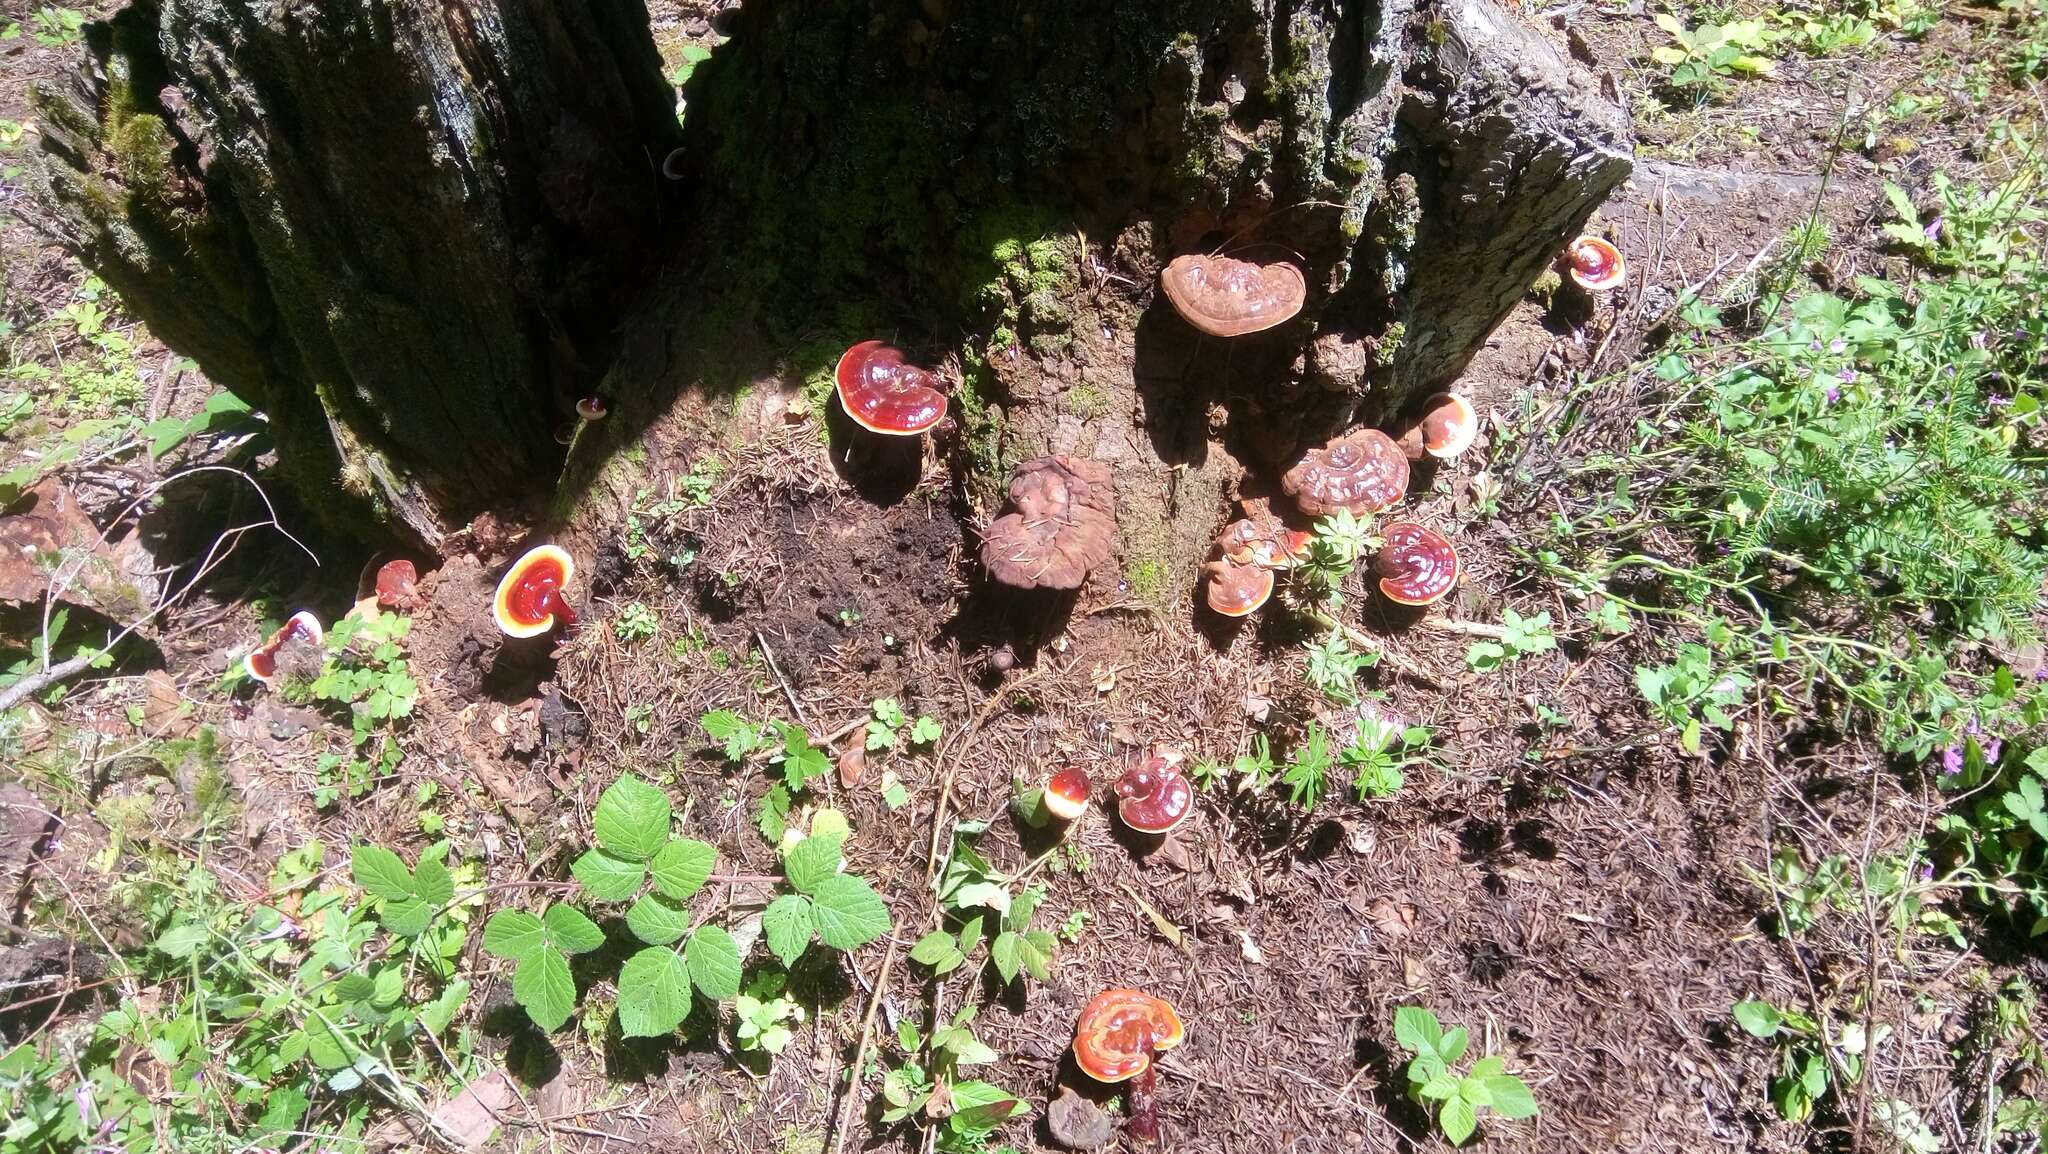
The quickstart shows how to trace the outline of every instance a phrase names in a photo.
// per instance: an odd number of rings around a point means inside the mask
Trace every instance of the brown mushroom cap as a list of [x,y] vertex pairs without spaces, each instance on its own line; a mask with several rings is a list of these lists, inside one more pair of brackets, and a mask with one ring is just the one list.
[[1283,477],[1283,487],[1306,515],[1325,516],[1345,508],[1357,514],[1376,513],[1391,507],[1405,495],[1409,477],[1408,459],[1399,446],[1385,434],[1375,429],[1358,429],[1317,449],[1311,449]]
[[1573,241],[1566,254],[1571,277],[1579,286],[1589,292],[1598,292],[1620,287],[1626,280],[1625,260],[1617,247],[1606,240],[1591,236],[1582,236]]
[[1272,569],[1256,565],[1238,564],[1228,560],[1217,560],[1206,563],[1205,601],[1211,610],[1226,617],[1245,617],[1256,611],[1270,599],[1275,587],[1275,578]]
[[857,424],[875,433],[906,436],[921,434],[946,419],[947,401],[932,374],[905,361],[903,352],[877,339],[852,345],[842,357],[835,368],[835,386],[843,410]]
[[316,647],[324,644],[324,631],[317,617],[311,611],[299,611],[292,616],[260,646],[245,656],[244,669],[249,676],[268,685],[278,676],[278,653],[288,643],[299,642]]
[[1194,789],[1178,767],[1178,757],[1155,752],[1153,756],[1127,772],[1115,783],[1114,790],[1118,797],[1118,814],[1132,830],[1152,834],[1164,834],[1185,821],[1194,808]]
[[1403,428],[1396,442],[1410,460],[1418,460],[1426,455],[1444,459],[1454,458],[1470,447],[1478,432],[1479,420],[1476,411],[1467,399],[1455,393],[1443,392],[1429,397],[1418,415]]
[[1199,331],[1221,337],[1239,336],[1274,327],[1297,315],[1305,303],[1308,286],[1300,269],[1284,261],[1265,264],[1206,254],[1186,254],[1171,261],[1161,273],[1162,289],[1178,313]]
[[1116,531],[1113,477],[1107,465],[1089,459],[1062,455],[1036,458],[1023,463],[1009,483],[1007,510],[982,532],[981,560],[993,580],[1020,589],[1078,589],[1091,569],[1105,562],[1115,550]]
[[1383,547],[1373,561],[1381,590],[1390,600],[1407,605],[1427,605],[1440,599],[1456,586],[1462,565],[1449,539],[1424,526],[1410,522],[1397,522],[1386,527]]
[[576,405],[576,409],[579,416],[584,422],[594,422],[604,419],[608,413],[608,409],[603,399],[594,395],[581,398]]
[[1092,784],[1086,771],[1078,766],[1071,766],[1060,770],[1051,776],[1042,794],[1044,808],[1060,821],[1071,822],[1079,818],[1087,809],[1090,799]]
[[1306,559],[1314,534],[1289,528],[1268,514],[1264,519],[1248,516],[1231,522],[1219,536],[1216,544],[1217,556],[1239,566],[1257,566],[1268,569],[1291,568]]
[[1148,1069],[1155,1055],[1179,1046],[1185,1035],[1184,1026],[1171,1004],[1135,989],[1117,988],[1101,992],[1085,1006],[1077,1022],[1073,1049],[1078,1067],[1091,1078],[1107,1083],[1127,1081]]

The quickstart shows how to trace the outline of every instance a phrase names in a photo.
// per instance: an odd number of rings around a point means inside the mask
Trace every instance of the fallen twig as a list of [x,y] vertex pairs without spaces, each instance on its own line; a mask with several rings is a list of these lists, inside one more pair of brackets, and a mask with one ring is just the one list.
[[876,976],[863,1019],[858,1044],[831,1120],[833,1133],[832,1154],[842,1154],[850,1128],[846,1116],[849,1103],[859,1100],[854,1090],[860,1083],[868,1051],[872,1043],[875,1018],[879,1007],[886,994],[886,984],[898,951],[898,942],[892,934],[884,961]]

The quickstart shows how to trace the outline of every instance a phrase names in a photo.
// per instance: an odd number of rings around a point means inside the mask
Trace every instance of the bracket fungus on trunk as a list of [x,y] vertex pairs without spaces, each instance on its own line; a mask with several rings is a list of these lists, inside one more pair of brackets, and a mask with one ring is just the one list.
[[1284,260],[1265,264],[1216,255],[1186,254],[1172,260],[1161,273],[1161,285],[1170,303],[1187,322],[1204,333],[1221,337],[1241,336],[1275,327],[1295,317],[1305,304],[1308,289],[1302,271]]
[[1241,564],[1226,558],[1207,562],[1203,567],[1206,575],[1205,588],[1205,602],[1210,609],[1222,616],[1235,618],[1246,617],[1260,609],[1272,596],[1275,586],[1275,577],[1271,568],[1253,564]]
[[1078,590],[1090,570],[1110,558],[1117,540],[1113,475],[1105,464],[1085,458],[1058,455],[1035,458],[1021,464],[1009,484],[1007,511],[993,520],[982,533],[981,560],[993,580],[1019,589]]
[[1383,546],[1372,563],[1381,591],[1391,600],[1404,605],[1423,606],[1439,600],[1454,588],[1461,574],[1461,563],[1452,542],[1425,526],[1411,522],[1396,522],[1386,527]]
[[1468,449],[1476,438],[1479,426],[1478,414],[1468,400],[1459,394],[1445,392],[1430,396],[1414,418],[1401,429],[1396,442],[1411,462],[1427,456],[1445,460],[1453,459]]
[[314,648],[324,645],[324,630],[318,618],[311,611],[299,611],[293,615],[261,645],[245,656],[244,669],[249,676],[266,685],[272,685],[279,675],[281,654],[289,653],[288,647],[304,646]]
[[1376,429],[1362,428],[1340,437],[1323,446],[1309,450],[1282,478],[1283,489],[1309,516],[1326,516],[1343,508],[1357,514],[1373,514],[1394,506],[1405,494],[1409,478],[1409,460],[1394,440]]
[[578,620],[564,592],[575,574],[574,560],[566,550],[552,544],[535,547],[520,557],[508,570],[497,587],[493,604],[493,616],[500,630],[510,638],[527,638],[547,633],[558,625],[573,626]]
[[915,436],[930,430],[946,419],[948,402],[935,374],[907,362],[902,351],[879,340],[868,340],[850,347],[835,368],[835,387],[842,409],[851,420],[870,432],[895,436]]

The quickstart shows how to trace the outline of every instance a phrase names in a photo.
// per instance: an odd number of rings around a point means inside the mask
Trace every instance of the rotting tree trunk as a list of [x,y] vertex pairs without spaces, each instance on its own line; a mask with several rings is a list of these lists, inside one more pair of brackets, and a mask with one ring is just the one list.
[[42,200],[54,229],[164,340],[272,418],[286,468],[336,520],[371,511],[430,543],[472,514],[541,488],[560,468],[554,429],[607,364],[618,319],[652,269],[667,187],[658,166],[680,135],[643,6],[632,0],[501,0],[485,4],[391,0],[149,0],[90,30],[91,68],[70,88],[38,93],[43,122]]
[[[750,1],[725,43],[692,79],[684,148],[687,274],[626,328],[630,348],[603,388],[645,417],[683,380],[736,388],[752,378],[729,344],[737,325],[817,346],[800,367],[815,371],[832,343],[880,334],[964,356],[970,387],[960,402],[980,492],[999,486],[1011,462],[1045,450],[1087,452],[1118,464],[1128,535],[1169,542],[1155,563],[1182,563],[1194,521],[1214,516],[1170,475],[1233,491],[1235,464],[1270,473],[1303,443],[1449,379],[1630,165],[1621,116],[1542,39],[1489,0],[1007,0]],[[302,477],[334,476],[430,540],[475,510],[545,485],[559,459],[550,429],[606,362],[608,339],[663,234],[660,162],[678,133],[639,5],[621,0],[348,0],[158,0],[134,5],[92,41],[102,74],[48,109],[48,198],[64,234],[166,340],[271,414]],[[1313,286],[1303,319],[1216,351],[1156,308],[1132,317],[1113,286],[1144,282],[1168,256],[1197,246],[1295,254]],[[614,420],[603,439],[614,444],[638,425]]]

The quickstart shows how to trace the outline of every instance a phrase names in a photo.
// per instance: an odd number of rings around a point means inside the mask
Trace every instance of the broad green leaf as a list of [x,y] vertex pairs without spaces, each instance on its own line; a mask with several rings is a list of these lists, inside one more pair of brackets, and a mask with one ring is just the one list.
[[1484,1080],[1468,1076],[1460,1080],[1458,1088],[1458,1096],[1476,1108],[1488,1106],[1491,1104],[1491,1096]]
[[421,1024],[431,1033],[438,1035],[446,1031],[463,1004],[471,987],[467,980],[457,979],[449,984],[436,998],[420,1007],[418,1013]]
[[1435,1015],[1425,1008],[1417,1006],[1404,1006],[1397,1008],[1394,1018],[1394,1030],[1397,1043],[1410,1052],[1435,1054],[1442,1035],[1442,1029]]
[[553,1031],[567,1021],[574,1008],[576,992],[566,956],[553,948],[542,948],[519,963],[513,976],[513,992],[518,1003],[526,1008],[531,1019],[545,1031]]
[[713,871],[716,861],[716,849],[709,844],[691,839],[677,838],[667,842],[655,856],[651,864],[651,871],[656,887],[668,897],[680,901],[687,900],[702,888]]
[[414,885],[412,873],[397,854],[390,850],[373,844],[365,844],[356,847],[352,853],[351,870],[355,882],[373,896],[392,902],[400,902],[414,896]]
[[440,858],[423,856],[419,862],[413,878],[414,895],[427,904],[438,909],[452,903],[454,896],[453,879],[445,863]]
[[1444,1102],[1439,1115],[1439,1124],[1447,1140],[1454,1145],[1462,1145],[1476,1130],[1476,1110],[1461,1097],[1453,1096]]
[[959,886],[950,896],[951,904],[956,908],[984,907],[995,911],[1000,914],[1008,914],[1013,897],[1005,886],[989,881],[974,881]]
[[687,1015],[690,1004],[690,981],[684,958],[668,947],[650,947],[633,955],[622,967],[618,981],[618,1019],[622,1034],[627,1037],[658,1037],[672,1032]]
[[741,982],[741,961],[737,943],[726,930],[716,925],[707,924],[698,927],[690,936],[684,952],[688,972],[697,989],[706,996],[715,1000],[730,1000],[739,993]]
[[790,793],[785,786],[777,784],[769,787],[762,799],[756,825],[763,837],[772,844],[779,846],[786,832],[786,820],[791,804]]
[[577,858],[572,865],[572,874],[594,898],[610,901],[622,901],[633,897],[640,887],[646,875],[645,865],[617,857],[601,849],[592,849]]
[[784,873],[791,886],[800,892],[815,896],[817,889],[826,879],[836,876],[841,862],[843,835],[830,834],[809,836],[791,847],[784,859]]
[[990,947],[990,956],[1005,984],[1014,982],[1020,971],[1022,963],[1019,955],[1022,947],[1022,937],[1015,931],[1005,930],[997,935]]
[[1751,999],[1735,1004],[1732,1009],[1732,1013],[1738,1024],[1747,1032],[1759,1038],[1771,1038],[1778,1033],[1783,1019],[1779,1011],[1767,1002]]
[[815,929],[810,900],[800,895],[786,893],[772,901],[762,915],[763,932],[770,949],[786,968],[793,967],[810,943]]
[[594,828],[598,844],[618,858],[643,863],[652,858],[668,840],[672,807],[666,792],[628,773],[620,777],[600,798],[594,814]]
[[1505,1059],[1497,1055],[1490,1055],[1476,1060],[1467,1076],[1474,1078],[1485,1078],[1505,1073],[1506,1069]]
[[912,961],[929,966],[938,974],[948,973],[964,961],[964,955],[957,945],[953,936],[943,931],[932,931],[916,943],[908,953]]
[[402,937],[415,937],[425,932],[432,922],[437,909],[416,898],[410,898],[404,901],[393,903],[387,902],[381,916],[381,921],[390,932]]
[[626,914],[626,922],[630,931],[643,942],[650,945],[665,946],[680,940],[689,932],[690,912],[656,893],[650,893],[637,900]]
[[1037,980],[1050,981],[1051,955],[1056,946],[1056,939],[1050,930],[1027,930],[1022,933],[1022,946],[1020,957],[1025,972]]
[[1521,1119],[1535,1116],[1539,1113],[1538,1106],[1531,1090],[1522,1079],[1506,1074],[1492,1074],[1485,1079],[1491,1098],[1491,1108],[1502,1117],[1509,1119]]
[[377,996],[377,982],[366,974],[358,973],[349,973],[338,979],[335,985],[335,993],[343,1002],[356,1003],[369,1003]]
[[179,960],[189,960],[210,937],[207,927],[200,922],[186,922],[175,926],[161,934],[152,944],[154,949],[168,957]]
[[1469,1041],[1467,1031],[1462,1027],[1456,1027],[1443,1033],[1437,1045],[1438,1056],[1447,1064],[1456,1064],[1465,1052]]
[[604,944],[604,932],[590,919],[576,908],[563,904],[549,905],[543,914],[542,920],[552,946],[568,955],[586,953],[597,949]]
[[1448,1099],[1456,1094],[1459,1086],[1459,1079],[1447,1073],[1439,1072],[1424,1081],[1417,1092],[1424,1099],[1441,1101]]
[[522,910],[502,909],[493,914],[485,925],[482,945],[487,952],[507,960],[522,961],[547,946],[547,936],[540,918]]
[[849,875],[836,874],[823,881],[812,895],[819,939],[829,946],[843,951],[853,949],[886,934],[890,927],[890,917],[886,906],[866,881]]
[[1029,1110],[1018,1096],[1000,1087],[984,1081],[968,1080],[953,1083],[951,1089],[954,1112],[947,1120],[948,1127],[958,1134],[972,1136],[990,1133],[1003,1122]]

